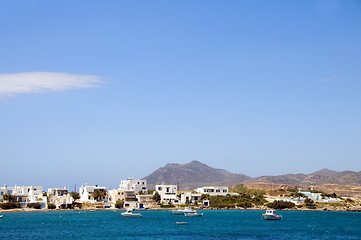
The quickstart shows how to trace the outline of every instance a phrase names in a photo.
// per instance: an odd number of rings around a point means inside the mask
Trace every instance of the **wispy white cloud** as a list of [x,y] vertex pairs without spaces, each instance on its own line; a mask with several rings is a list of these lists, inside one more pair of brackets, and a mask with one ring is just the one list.
[[335,80],[338,79],[342,78],[342,76],[330,76],[332,77],[328,77],[321,80],[325,82],[330,82]]
[[56,92],[73,89],[88,88],[98,87],[101,82],[99,76],[89,75],[83,75],[73,74],[54,72],[25,72],[23,73],[0,74],[0,97],[5,96],[10,96],[22,93],[36,93],[56,91]]

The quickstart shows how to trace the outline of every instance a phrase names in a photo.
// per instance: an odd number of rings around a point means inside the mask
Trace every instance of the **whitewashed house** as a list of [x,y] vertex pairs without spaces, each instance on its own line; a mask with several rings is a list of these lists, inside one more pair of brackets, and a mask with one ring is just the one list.
[[299,205],[303,203],[304,203],[305,198],[303,197],[278,197],[274,200],[280,201],[291,202],[295,204],[295,205]]
[[[84,186],[82,185],[79,190],[80,198],[79,200],[85,202],[89,202],[93,204],[100,203],[104,204],[107,207],[109,203],[107,193],[107,188],[105,187],[101,187],[97,185],[93,186],[88,186],[87,184]],[[96,192],[94,191],[104,192],[104,196],[96,198],[92,196],[92,193]]]
[[66,187],[62,188],[48,188],[48,193],[47,191],[48,199],[48,203],[54,204],[55,205],[57,209],[62,208],[72,208],[73,202],[74,199],[71,196]]
[[305,195],[308,198],[314,201],[314,202],[323,203],[334,203],[342,201],[340,200],[342,199],[329,197],[324,197],[323,198],[322,193],[317,193],[306,191],[301,191],[301,189],[300,188],[298,192]]
[[227,186],[207,186],[209,187],[205,187],[197,188],[195,191],[201,194],[209,194],[211,196],[225,196],[230,193]]
[[177,185],[167,185],[163,183],[163,184],[155,186],[155,190],[160,195],[161,201],[159,202],[164,203],[179,203],[179,201],[177,198]]
[[136,193],[142,192],[143,193],[147,193],[147,181],[145,180],[134,180],[133,178],[129,178],[126,180],[121,180],[119,187],[120,190],[134,191]]
[[3,195],[6,194],[10,194],[14,196],[15,197],[15,201],[20,202],[23,207],[25,207],[29,203],[33,203],[35,202],[40,203],[42,208],[46,208],[47,206],[47,197],[43,195],[43,187],[41,186],[19,186],[9,187],[5,185],[1,187],[0,194],[0,201],[3,200]]
[[135,192],[130,190],[131,191],[126,191],[124,192],[125,196],[124,203],[124,208],[137,208],[137,199],[135,195]]
[[118,200],[123,200],[124,202],[125,198],[125,190],[117,189],[112,189],[114,190],[109,190],[109,202],[114,206]]
[[201,199],[201,195],[203,194],[197,193],[192,193],[189,192],[181,194],[181,198],[180,203],[183,204],[195,204],[195,203],[200,201]]
[[137,207],[140,209],[146,208],[150,208],[153,204],[154,203],[153,196],[155,195],[151,194],[145,194],[141,195],[136,195],[137,201]]

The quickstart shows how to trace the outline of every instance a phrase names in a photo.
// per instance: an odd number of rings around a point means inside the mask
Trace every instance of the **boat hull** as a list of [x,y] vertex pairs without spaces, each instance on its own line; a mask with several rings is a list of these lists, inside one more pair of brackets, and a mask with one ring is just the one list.
[[140,214],[122,214],[121,213],[122,217],[131,218],[138,218],[143,216]]
[[186,213],[183,215],[188,216],[199,216],[197,217],[203,216],[203,213]]
[[262,215],[264,220],[280,220],[283,218],[279,215],[270,215],[264,214]]

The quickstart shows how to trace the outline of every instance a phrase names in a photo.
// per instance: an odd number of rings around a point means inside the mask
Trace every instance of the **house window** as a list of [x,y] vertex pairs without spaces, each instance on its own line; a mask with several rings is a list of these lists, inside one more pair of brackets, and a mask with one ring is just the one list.
[[223,189],[223,192],[227,192],[226,188],[224,191]]
[[219,188],[218,190],[217,188],[216,192],[220,192]]

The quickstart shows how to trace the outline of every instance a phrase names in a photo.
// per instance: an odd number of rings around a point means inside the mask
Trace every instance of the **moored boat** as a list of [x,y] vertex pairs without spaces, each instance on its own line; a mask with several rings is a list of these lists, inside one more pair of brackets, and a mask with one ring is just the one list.
[[203,213],[200,213],[195,212],[191,213],[184,213],[184,216],[203,216]]
[[282,216],[281,215],[277,215],[276,210],[266,210],[266,213],[262,214],[263,219],[266,220],[281,220],[282,218]]
[[183,209],[172,210],[173,214],[176,215],[184,215],[186,213],[194,213],[197,211],[193,210],[193,208],[191,207],[186,207]]
[[186,222],[176,222],[178,226],[179,225],[186,225],[188,223]]
[[138,213],[133,213],[133,210],[131,209],[127,209],[129,210],[125,210],[127,211],[120,214],[124,217],[142,217],[142,214]]

